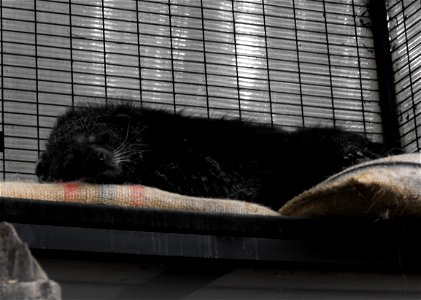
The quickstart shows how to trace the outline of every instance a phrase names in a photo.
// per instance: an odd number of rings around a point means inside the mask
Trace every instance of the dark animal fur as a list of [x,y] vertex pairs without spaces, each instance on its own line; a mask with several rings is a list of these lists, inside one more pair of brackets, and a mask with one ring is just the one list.
[[185,195],[241,199],[262,204],[276,209],[282,206],[287,200],[338,171],[359,161],[378,157],[383,154],[382,145],[371,142],[361,135],[330,128],[308,128],[298,130],[292,133],[273,127],[230,120],[211,120],[171,114],[163,111],[150,110],[128,105],[115,105],[113,106],[94,106],[78,108],[69,111],[58,119],[36,169],[36,173],[42,181],[83,181],[95,183],[138,183]]

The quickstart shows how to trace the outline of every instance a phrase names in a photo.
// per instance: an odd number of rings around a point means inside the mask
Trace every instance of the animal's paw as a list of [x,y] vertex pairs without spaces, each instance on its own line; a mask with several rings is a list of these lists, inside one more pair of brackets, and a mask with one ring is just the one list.
[[378,158],[378,156],[370,151],[366,149],[358,149],[360,148],[349,147],[345,152],[343,158],[343,159],[348,167],[349,166],[364,162],[373,159]]

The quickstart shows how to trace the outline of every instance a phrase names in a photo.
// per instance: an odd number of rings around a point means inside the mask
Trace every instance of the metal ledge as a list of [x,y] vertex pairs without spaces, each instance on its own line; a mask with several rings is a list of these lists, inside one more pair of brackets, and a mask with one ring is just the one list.
[[167,211],[106,206],[95,206],[78,204],[2,198],[0,202],[0,220],[13,223],[22,239],[35,249],[138,255],[147,256],[212,259],[247,261],[366,265],[373,266],[381,265],[399,267],[410,267],[421,266],[421,237],[419,233],[421,226],[421,220],[405,218],[390,220],[344,219],[301,219],[297,218],[210,214]]

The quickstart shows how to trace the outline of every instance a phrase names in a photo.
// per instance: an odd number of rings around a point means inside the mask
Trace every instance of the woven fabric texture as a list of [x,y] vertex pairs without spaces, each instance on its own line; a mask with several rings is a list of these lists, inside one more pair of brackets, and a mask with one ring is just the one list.
[[53,184],[25,182],[0,182],[0,197],[40,200],[74,202],[84,204],[99,204],[119,206],[173,210],[195,212],[242,214],[274,216],[280,215],[278,213],[266,207],[244,201],[202,198],[186,196],[167,192],[154,188],[138,185],[95,185],[76,182],[61,183]]
[[288,202],[277,212],[263,206],[243,201],[235,200],[201,198],[180,195],[141,185],[95,185],[77,182],[51,184],[27,182],[0,182],[0,197],[16,198],[37,200],[73,202],[83,204],[97,204],[194,212],[241,214],[272,216],[317,217],[350,217],[391,218],[397,216],[416,216],[421,217],[421,154],[414,153],[394,156],[357,165],[335,175],[318,185],[304,192]]
[[291,200],[278,211],[284,216],[317,217],[329,216],[334,217],[366,217],[378,219],[383,218],[390,218],[402,216],[412,216],[421,217],[421,154],[416,153],[393,156],[360,164],[345,170],[331,177],[322,183],[303,193]]

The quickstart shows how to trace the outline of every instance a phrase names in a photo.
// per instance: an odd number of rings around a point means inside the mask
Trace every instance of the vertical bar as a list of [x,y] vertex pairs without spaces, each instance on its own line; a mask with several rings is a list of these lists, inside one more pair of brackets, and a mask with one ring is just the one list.
[[72,0],[69,0],[69,28],[70,48],[70,66],[71,86],[71,92],[72,101],[71,103],[73,109],[75,105],[74,80],[74,76],[73,65],[74,64],[73,59],[73,33],[72,14]]
[[102,19],[103,47],[103,51],[104,71],[104,75],[105,101],[106,105],[108,105],[108,93],[107,89],[108,85],[107,74],[107,69],[106,50],[106,43],[105,24],[105,15],[104,0],[101,0],[102,10]]
[[139,20],[139,2],[140,1],[136,0],[136,18],[137,36],[137,40],[138,58],[138,62],[139,82],[139,87],[140,99],[140,103],[141,107],[143,105],[142,78],[141,56],[140,51],[140,39]]
[[204,25],[203,0],[200,0],[202,29],[203,48],[204,62],[204,69],[205,83],[206,99],[207,117],[210,118],[209,96],[208,82],[207,73],[207,66],[206,47],[205,27]]
[[326,4],[326,0],[323,0],[323,12],[325,29],[326,41],[327,51],[328,65],[329,75],[329,79],[331,98],[332,112],[333,124],[334,128],[336,128],[336,124],[335,107],[334,99],[333,86],[331,64],[330,47],[328,30]]
[[3,131],[0,131],[0,152],[4,152],[4,135]]
[[35,45],[35,68],[36,92],[36,116],[37,138],[37,144],[38,158],[40,155],[41,150],[40,143],[40,125],[39,118],[40,120],[39,101],[39,88],[38,67],[38,38],[37,17],[37,1],[35,0],[34,3],[34,23]]
[[1,0],[0,5],[1,3],[0,10],[0,21],[1,25],[0,34],[1,54],[0,52],[1,60],[1,100],[2,112],[1,110],[2,118],[2,138],[1,138],[3,142],[3,155],[2,160],[3,172],[2,177],[4,182],[6,179],[6,154],[4,142],[4,135],[5,129],[4,124],[5,120],[4,107],[4,57],[3,52],[4,54],[3,32],[3,1]]
[[176,99],[175,80],[174,61],[173,51],[173,47],[172,28],[172,21],[171,4],[171,0],[168,0],[168,8],[169,26],[170,44],[171,64],[172,79],[173,91],[173,110],[175,114],[176,112]]
[[371,17],[376,62],[380,99],[379,103],[383,129],[384,143],[389,149],[397,148],[401,148],[399,127],[395,89],[394,84],[394,75],[389,40],[389,36],[386,7],[384,1],[371,0],[369,4],[369,13]]
[[235,9],[235,5],[234,4],[235,0],[233,0],[231,1],[232,5],[232,10],[233,30],[234,43],[235,57],[235,61],[236,77],[237,89],[238,105],[239,115],[239,119],[242,120],[241,105],[240,82],[239,84],[238,62],[237,45],[236,32]]
[[366,125],[365,115],[364,100],[363,88],[361,70],[361,62],[359,46],[358,41],[357,20],[357,13],[356,15],[354,0],[352,0],[353,19],[354,21],[354,34],[356,41],[357,58],[358,64],[358,72],[360,88],[361,101],[362,117],[364,134],[367,134]]
[[273,126],[274,125],[273,120],[273,116],[272,99],[271,84],[270,75],[269,62],[268,47],[267,34],[266,21],[265,4],[265,0],[262,0],[262,13],[264,30],[265,46],[265,52],[267,68],[266,67],[267,72],[268,88],[269,98],[270,114],[271,126]]
[[294,16],[293,15],[294,20],[295,38],[296,43],[297,59],[297,67],[299,82],[300,103],[301,107],[302,121],[302,126],[305,127],[304,107],[303,98],[302,88],[301,71],[300,66],[299,47],[298,31],[297,24],[297,17],[295,4],[295,0],[292,1],[293,6],[293,10]]

